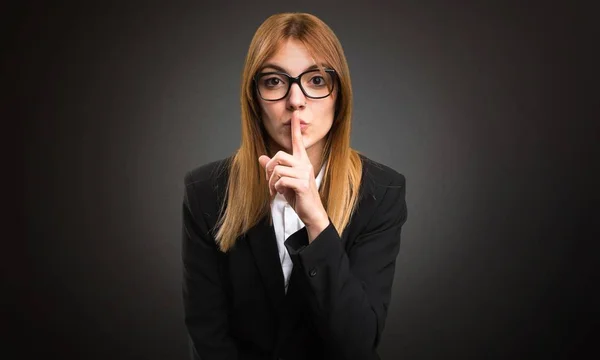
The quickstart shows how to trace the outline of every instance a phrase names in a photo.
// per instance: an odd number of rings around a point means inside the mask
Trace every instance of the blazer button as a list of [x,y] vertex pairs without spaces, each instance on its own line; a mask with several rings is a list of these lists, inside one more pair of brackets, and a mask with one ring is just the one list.
[[312,277],[316,276],[317,272],[316,268],[312,268],[314,269],[311,269],[309,273],[310,277]]

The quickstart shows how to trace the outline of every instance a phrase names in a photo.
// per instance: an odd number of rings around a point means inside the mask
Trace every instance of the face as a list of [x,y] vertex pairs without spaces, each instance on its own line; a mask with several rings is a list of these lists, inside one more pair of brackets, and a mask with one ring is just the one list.
[[[274,101],[267,101],[258,96],[261,112],[262,121],[268,134],[271,147],[274,151],[283,150],[291,154],[292,150],[291,135],[291,127],[290,123],[293,112],[297,111],[302,123],[306,124],[302,129],[303,141],[309,155],[320,153],[325,143],[326,136],[331,128],[334,116],[337,87],[334,87],[334,91],[329,96],[319,99],[306,97],[296,82],[291,87],[287,96],[280,100]],[[298,76],[313,66],[318,64],[311,57],[302,43],[292,38],[283,43],[275,54],[267,60],[259,72],[282,71],[293,77]],[[311,84],[318,84],[321,79],[318,71],[306,75],[314,77]]]

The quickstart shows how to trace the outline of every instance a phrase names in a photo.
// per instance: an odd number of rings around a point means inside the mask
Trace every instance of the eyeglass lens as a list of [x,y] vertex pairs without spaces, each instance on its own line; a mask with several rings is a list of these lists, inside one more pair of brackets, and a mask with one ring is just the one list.
[[[287,75],[280,73],[266,73],[260,75],[258,79],[258,90],[262,98],[266,100],[276,100],[284,98],[288,92],[291,82]],[[302,88],[308,97],[317,98],[326,97],[331,93],[333,84],[333,76],[328,72],[320,72],[319,69],[301,74],[300,83]]]

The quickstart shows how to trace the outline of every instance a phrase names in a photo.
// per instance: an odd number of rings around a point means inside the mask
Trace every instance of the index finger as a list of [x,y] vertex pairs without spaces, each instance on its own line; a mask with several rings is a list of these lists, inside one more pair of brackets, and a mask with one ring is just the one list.
[[292,113],[291,126],[292,150],[292,155],[295,157],[303,157],[307,156],[305,146],[303,140],[301,129],[300,119],[297,111]]

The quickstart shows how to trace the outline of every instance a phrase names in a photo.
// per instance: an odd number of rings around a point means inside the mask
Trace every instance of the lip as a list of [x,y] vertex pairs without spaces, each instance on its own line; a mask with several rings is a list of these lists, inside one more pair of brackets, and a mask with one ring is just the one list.
[[[300,126],[301,130],[304,131],[309,125],[308,123],[302,122],[301,121]],[[283,124],[284,127],[289,128],[291,127],[291,123],[292,122]]]
[[[301,126],[308,125],[309,125],[306,121],[302,120],[300,120],[300,122]],[[291,126],[291,120],[289,120],[282,125],[286,126]]]

